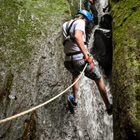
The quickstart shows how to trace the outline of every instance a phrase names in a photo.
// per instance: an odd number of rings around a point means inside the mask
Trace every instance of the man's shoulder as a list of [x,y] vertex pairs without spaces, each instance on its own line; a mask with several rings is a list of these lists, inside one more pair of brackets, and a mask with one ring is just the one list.
[[82,19],[76,19],[76,23],[84,23],[84,20]]
[[69,21],[65,21],[67,22],[63,23],[62,28],[65,29],[67,24]]
[[72,20],[64,22],[63,25],[65,25],[69,22],[70,24],[73,20],[74,22],[75,23],[84,23],[84,20],[80,19],[72,19]]
[[67,23],[70,23],[74,20],[69,20],[71,21],[67,21],[63,23],[63,26],[66,26]]
[[69,22],[67,21],[63,23],[63,26],[67,24]]
[[85,27],[85,23],[83,19],[77,19],[74,24],[75,24],[76,27],[83,27],[81,28]]

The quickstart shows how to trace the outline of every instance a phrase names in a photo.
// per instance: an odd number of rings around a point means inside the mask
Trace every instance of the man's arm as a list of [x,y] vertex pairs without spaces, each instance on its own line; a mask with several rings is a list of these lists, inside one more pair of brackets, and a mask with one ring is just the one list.
[[77,29],[76,31],[75,29],[75,33],[74,37],[77,44],[84,55],[84,58],[87,59],[88,59],[88,55],[84,45],[84,42],[82,36],[82,31]]

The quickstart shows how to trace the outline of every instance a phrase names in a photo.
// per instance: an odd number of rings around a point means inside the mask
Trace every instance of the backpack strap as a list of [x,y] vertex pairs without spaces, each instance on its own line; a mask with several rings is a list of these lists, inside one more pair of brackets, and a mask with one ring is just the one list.
[[[73,24],[76,20],[73,20],[68,29],[66,29],[67,33],[67,36],[70,35],[70,32],[69,32]],[[69,22],[68,23],[69,25]]]
[[[67,23],[66,27],[66,31],[67,33],[66,38],[63,43],[64,46],[67,40],[68,41],[73,40],[74,42],[74,37],[73,39],[70,35],[70,30],[73,24],[76,20],[73,20],[71,24],[70,23],[70,27],[69,24],[70,22]],[[68,26],[69,26],[69,27],[68,28]]]
[[[75,41],[74,38],[73,39],[70,35],[70,30],[73,24],[76,20],[77,19],[73,20],[71,24],[70,25],[69,27],[69,23],[70,23],[69,21],[66,25],[66,34],[67,32],[66,36],[65,41],[64,39],[63,45],[65,45],[66,41],[72,41],[70,40]],[[85,45],[88,45],[87,42],[84,42]]]

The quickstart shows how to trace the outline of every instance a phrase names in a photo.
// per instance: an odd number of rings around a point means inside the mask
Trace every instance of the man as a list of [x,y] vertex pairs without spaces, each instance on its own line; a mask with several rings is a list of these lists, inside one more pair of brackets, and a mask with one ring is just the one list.
[[[107,109],[107,112],[110,116],[112,113],[112,104],[109,103],[103,80],[99,71],[96,65],[95,66],[90,56],[86,50],[86,46],[84,43],[86,42],[86,38],[85,27],[90,25],[91,19],[91,14],[86,10],[82,10],[77,13],[74,20],[72,20],[69,22],[65,22],[63,25],[63,37],[64,43],[63,41],[64,48],[64,52],[66,55],[64,64],[67,69],[72,73],[73,79],[72,77],[72,82],[75,82],[79,76],[80,73],[83,69],[86,63],[88,63],[88,65],[85,71],[85,76],[86,76],[91,79],[94,80],[99,90],[101,96],[104,102]],[[78,86],[78,82],[76,82],[76,83],[73,87],[73,95],[70,95],[68,98],[73,107],[76,107],[78,103],[77,98]]]

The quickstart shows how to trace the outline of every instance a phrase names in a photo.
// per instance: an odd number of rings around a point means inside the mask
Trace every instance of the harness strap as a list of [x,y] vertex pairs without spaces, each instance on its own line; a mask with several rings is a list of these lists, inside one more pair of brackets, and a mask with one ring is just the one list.
[[73,58],[71,55],[71,61],[72,69],[74,69]]
[[[66,27],[66,31],[67,33],[66,38],[63,43],[64,46],[66,42],[67,41],[71,41],[69,40],[75,41],[74,38],[73,39],[70,35],[70,30],[73,24],[76,20],[73,20],[71,24],[70,23],[70,27],[69,24],[70,22],[67,23]],[[68,26],[69,26],[69,27],[68,28]]]
[[[73,20],[68,29],[66,29],[67,33],[67,36],[70,35],[70,32],[69,32],[73,24],[76,20]],[[66,23],[69,24],[69,23],[70,22]]]
[[91,67],[90,72],[93,70],[94,66],[95,66],[97,65],[92,63],[92,69]]
[[67,53],[66,56],[71,56],[76,55],[81,53],[83,52],[79,51],[77,52]]
[[[76,20],[76,19],[72,21],[72,23],[70,24],[70,27],[69,24],[70,22],[69,22],[66,24],[66,32],[67,32],[66,39],[64,40],[63,45],[65,45],[65,44],[67,41],[75,41],[75,39],[70,36],[70,30],[73,24]],[[88,45],[87,42],[84,42],[85,45]],[[68,27],[69,26],[69,27]]]
[[92,69],[91,67],[90,72],[93,70],[94,66],[93,62],[92,65]]

